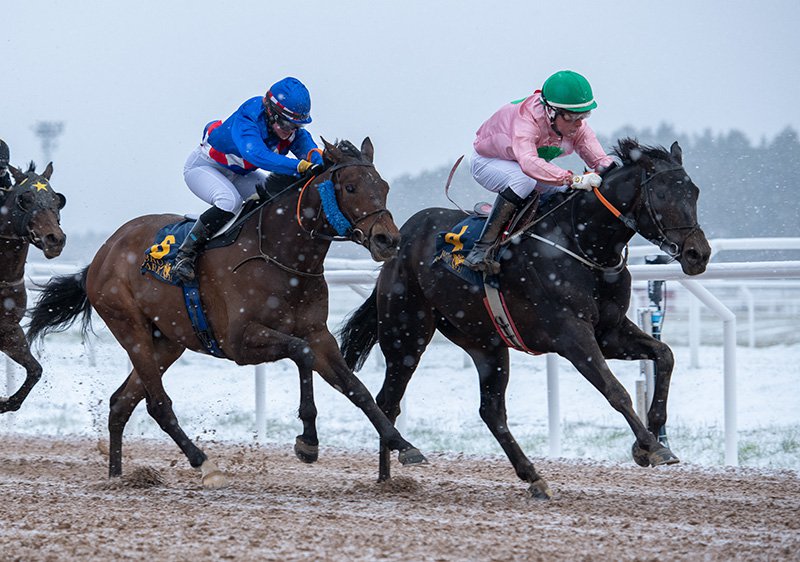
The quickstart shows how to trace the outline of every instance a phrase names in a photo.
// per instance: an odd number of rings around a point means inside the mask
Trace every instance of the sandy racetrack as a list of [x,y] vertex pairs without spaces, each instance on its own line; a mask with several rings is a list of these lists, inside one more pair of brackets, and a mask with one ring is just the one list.
[[[2,435],[0,441],[0,551],[3,560],[116,559],[192,560],[248,559],[271,560],[645,560],[653,559],[756,560],[800,560],[800,481],[796,472],[747,469],[712,469],[682,465],[656,469],[583,461],[539,461],[536,466],[548,480],[556,496],[549,503],[529,500],[506,459],[429,455],[430,466],[413,469],[394,468],[395,480],[385,484],[376,484],[376,455],[322,448],[319,463],[307,466],[296,460],[290,449],[206,443],[204,449],[230,477],[231,487],[216,491],[202,490],[199,475],[190,469],[181,452],[169,441],[126,441],[125,478],[106,480],[106,460],[93,440],[83,439],[50,439]],[[152,485],[160,474],[164,483]]]

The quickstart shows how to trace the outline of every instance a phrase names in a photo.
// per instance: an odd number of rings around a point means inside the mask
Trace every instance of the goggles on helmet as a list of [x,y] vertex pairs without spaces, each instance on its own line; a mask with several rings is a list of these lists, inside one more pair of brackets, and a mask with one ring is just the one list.
[[267,111],[267,120],[270,125],[275,125],[283,131],[288,133],[296,131],[298,129],[303,128],[304,125],[294,122],[281,115],[280,110],[271,104],[269,104]]
[[587,118],[591,115],[591,111],[581,112],[580,113],[564,111],[557,111],[557,115],[560,115],[567,123],[572,123],[583,120]]

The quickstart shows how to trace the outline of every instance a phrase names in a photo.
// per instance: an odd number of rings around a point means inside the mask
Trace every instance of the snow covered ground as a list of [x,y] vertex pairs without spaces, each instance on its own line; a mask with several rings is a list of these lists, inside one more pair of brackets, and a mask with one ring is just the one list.
[[[94,435],[106,439],[107,400],[127,375],[127,358],[108,332],[96,321],[98,337],[91,340],[92,355],[74,331],[48,336],[43,349],[37,350],[45,370],[43,379],[18,413],[0,415],[0,431],[42,435]],[[747,466],[782,467],[800,471],[800,343],[751,348],[740,346],[737,351],[738,429],[740,465]],[[502,456],[500,448],[478,415],[477,373],[459,348],[436,338],[410,384],[406,400],[406,437],[423,451],[443,451]],[[202,442],[218,440],[251,442],[256,439],[254,369],[188,352],[168,372],[164,381],[184,430]],[[690,368],[689,347],[675,345],[676,364],[670,397],[668,431],[673,451],[686,463],[712,466],[724,464],[723,349],[718,346],[703,346],[699,368]],[[633,436],[621,415],[614,411],[600,394],[566,362],[559,359],[563,457],[629,462]],[[512,374],[507,396],[509,424],[519,443],[532,459],[548,455],[546,359],[512,353]],[[318,377],[315,377],[320,445],[377,450],[377,435],[365,416]],[[267,441],[291,447],[302,426],[296,416],[300,387],[295,366],[286,360],[267,366]],[[168,440],[140,404],[130,422],[125,434]],[[362,300],[347,289],[334,289],[330,326],[337,327],[344,313],[354,309]],[[632,397],[640,363],[613,361],[611,366]],[[378,357],[371,357],[359,375],[374,395],[379,390],[383,375]],[[17,388],[23,374],[17,369],[15,382],[5,394]],[[666,322],[664,340],[670,340]]]

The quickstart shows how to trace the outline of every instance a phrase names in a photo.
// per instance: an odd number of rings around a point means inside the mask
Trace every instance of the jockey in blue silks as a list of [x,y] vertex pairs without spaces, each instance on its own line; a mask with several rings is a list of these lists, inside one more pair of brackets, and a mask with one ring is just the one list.
[[[195,260],[211,237],[235,215],[245,199],[256,193],[256,185],[264,182],[268,172],[301,177],[314,166],[323,164],[321,154],[310,134],[304,127],[312,121],[310,114],[311,102],[307,88],[297,78],[287,77],[273,84],[265,95],[246,100],[226,121],[214,121],[205,126],[202,143],[189,155],[184,167],[184,180],[192,192],[212,207],[201,215],[178,251],[172,273],[184,282],[195,280]],[[296,158],[286,156],[290,151]]]

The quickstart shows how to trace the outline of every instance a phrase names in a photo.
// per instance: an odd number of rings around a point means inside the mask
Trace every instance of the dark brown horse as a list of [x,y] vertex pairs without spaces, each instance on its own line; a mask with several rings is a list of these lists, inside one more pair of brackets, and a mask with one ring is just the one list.
[[55,192],[49,182],[53,169],[51,162],[42,175],[37,174],[33,162],[26,173],[9,166],[16,184],[7,189],[0,190],[0,301],[3,305],[0,314],[0,350],[26,370],[26,378],[21,387],[9,398],[0,398],[0,413],[18,410],[41,376],[43,368],[31,353],[20,323],[26,309],[27,297],[24,280],[24,271],[30,244],[40,249],[48,260],[59,256],[66,242],[66,237],[60,227],[60,211],[66,203],[65,196]]
[[[382,444],[398,452],[402,464],[425,463],[421,453],[403,438],[377,406],[367,389],[344,363],[335,340],[327,328],[328,292],[322,265],[332,240],[339,238],[331,225],[341,223],[342,215],[350,223],[347,238],[366,246],[376,261],[384,261],[396,255],[400,234],[385,204],[389,187],[374,167],[372,143],[365,138],[360,151],[347,141],[324,145],[325,170],[306,188],[296,183],[282,191],[246,221],[234,246],[206,251],[198,261],[199,287],[208,320],[226,357],[241,365],[265,363],[289,358],[298,366],[301,383],[303,434],[297,437],[295,451],[300,459],[310,463],[317,459],[316,409],[313,402],[312,369],[364,411],[377,430]],[[204,348],[190,325],[180,288],[162,283],[140,272],[142,250],[152,244],[158,229],[181,218],[170,214],[139,217],[122,226],[101,248],[88,268],[79,275],[56,278],[49,283],[32,313],[29,338],[36,338],[51,330],[66,327],[83,312],[85,324],[92,306],[127,352],[134,368],[124,383],[111,397],[109,421],[110,443],[109,476],[121,475],[123,428],[137,404],[145,398],[149,413],[184,452],[192,467],[201,470],[205,487],[224,486],[225,478],[180,427],[161,381],[165,371],[187,349],[198,351]],[[325,180],[333,180],[335,200],[326,202],[318,189]],[[339,216],[333,221],[331,205],[338,205]]]
[[[696,207],[699,191],[683,168],[680,148],[675,142],[669,150],[640,146],[634,140],[624,139],[615,150],[622,164],[605,173],[601,190],[552,197],[543,208],[533,228],[512,239],[501,259],[499,285],[523,345],[532,351],[556,353],[567,359],[624,416],[637,439],[632,449],[636,462],[644,466],[676,463],[679,459],[656,438],[667,419],[667,397],[674,361],[670,348],[642,331],[626,317],[632,282],[625,263],[625,247],[636,232],[668,251],[690,276],[702,273],[710,256],[709,244],[697,223]],[[360,367],[377,341],[386,359],[385,381],[376,402],[393,422],[400,413],[400,401],[426,347],[437,329],[469,354],[479,373],[481,399],[480,415],[506,453],[520,478],[529,484],[532,497],[549,498],[552,493],[510,433],[506,417],[505,395],[509,374],[508,347],[495,328],[495,322],[484,305],[482,287],[463,281],[438,265],[431,266],[437,234],[449,230],[464,217],[459,211],[429,208],[414,215],[402,228],[399,257],[384,264],[372,296],[351,316],[342,331],[342,351],[349,366]],[[630,397],[609,368],[606,359],[651,360],[655,362],[655,393],[646,428],[634,411]],[[389,457],[382,447],[379,480],[390,478]]]

